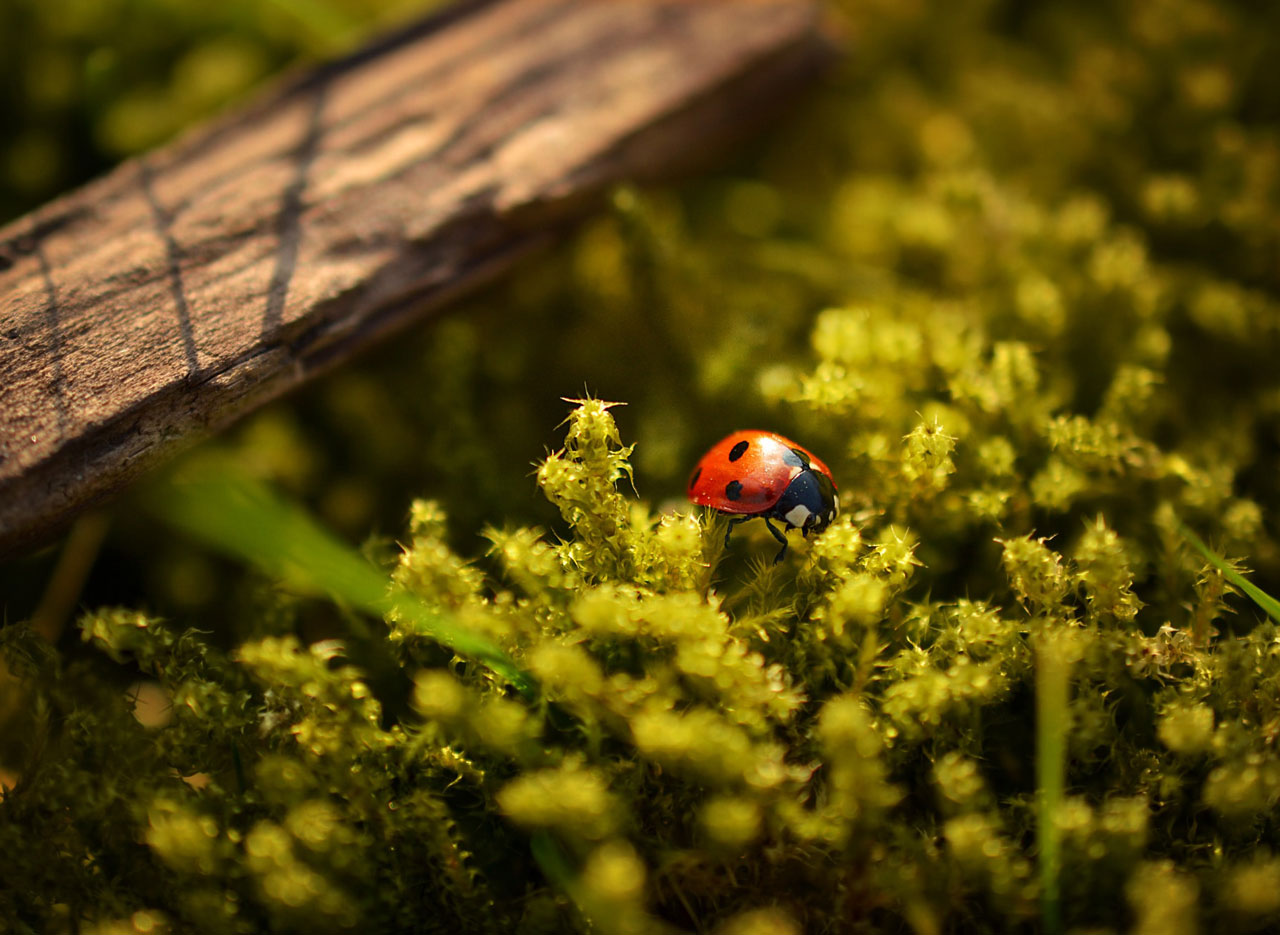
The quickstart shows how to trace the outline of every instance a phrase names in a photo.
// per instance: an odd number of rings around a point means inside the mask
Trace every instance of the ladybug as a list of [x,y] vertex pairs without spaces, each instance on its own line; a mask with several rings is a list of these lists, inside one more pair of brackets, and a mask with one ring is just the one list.
[[[774,562],[780,562],[787,552],[786,529],[799,528],[804,536],[824,530],[837,515],[836,485],[829,469],[822,461],[794,442],[778,434],[759,430],[742,430],[727,436],[710,449],[699,461],[689,480],[687,494],[694,504],[708,506],[732,516],[725,540],[726,548],[734,526],[755,517],[762,517],[768,530],[783,545]],[[784,523],[784,532],[773,526],[771,519]]]

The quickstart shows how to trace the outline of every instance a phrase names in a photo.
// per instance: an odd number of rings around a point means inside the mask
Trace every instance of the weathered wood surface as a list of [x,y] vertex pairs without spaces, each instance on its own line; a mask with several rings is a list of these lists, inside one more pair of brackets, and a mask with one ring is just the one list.
[[119,169],[0,230],[0,554],[33,544],[182,444],[211,431],[354,352],[374,337],[484,281],[588,208],[615,182],[666,175],[784,106],[830,55],[810,5],[793,0],[487,0],[462,6],[281,87],[254,105]]

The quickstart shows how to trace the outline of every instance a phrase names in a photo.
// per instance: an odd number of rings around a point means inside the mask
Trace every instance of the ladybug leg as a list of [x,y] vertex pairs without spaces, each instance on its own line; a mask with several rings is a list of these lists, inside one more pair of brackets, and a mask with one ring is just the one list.
[[724,542],[724,545],[726,549],[728,548],[732,531],[735,526],[744,522],[751,518],[750,516],[744,516],[730,519],[728,525]]
[[774,564],[780,563],[786,554],[788,547],[788,543],[785,534],[772,525],[768,517],[764,517],[764,521],[766,526],[770,532],[783,546],[775,559]]

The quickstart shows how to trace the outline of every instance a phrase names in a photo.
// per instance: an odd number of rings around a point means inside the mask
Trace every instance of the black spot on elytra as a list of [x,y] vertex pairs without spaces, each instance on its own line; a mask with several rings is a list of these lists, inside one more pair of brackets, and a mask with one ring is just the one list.
[[742,483],[737,480],[733,480],[726,485],[725,490],[726,497],[731,501],[736,501],[740,498],[742,490]]
[[702,472],[702,468],[698,467],[689,480],[689,488],[692,489],[697,483]]
[[733,446],[728,455],[729,462],[735,462],[740,459],[747,450],[749,446],[749,441],[743,440]]

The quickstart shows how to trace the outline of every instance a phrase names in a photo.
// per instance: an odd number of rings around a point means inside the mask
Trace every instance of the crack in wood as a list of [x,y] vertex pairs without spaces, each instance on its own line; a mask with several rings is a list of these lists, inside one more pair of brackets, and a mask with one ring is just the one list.
[[301,221],[303,202],[309,171],[318,153],[322,129],[322,119],[328,83],[319,82],[313,92],[304,136],[296,151],[294,176],[282,196],[278,224],[278,245],[276,262],[267,292],[267,302],[262,321],[261,334],[269,338],[280,326],[287,294],[295,272],[302,234]]
[[34,254],[42,241],[52,234],[82,220],[89,212],[88,206],[80,205],[69,206],[55,202],[28,217],[28,228],[14,237],[0,241],[0,272],[9,269],[18,258]]
[[186,293],[183,285],[181,267],[183,256],[182,251],[172,232],[173,215],[164,209],[156,196],[152,182],[153,171],[148,160],[142,157],[139,161],[139,182],[145,199],[151,210],[157,233],[165,245],[168,277],[176,311],[187,368],[188,379],[194,377],[199,371],[198,356]]
[[67,436],[69,418],[63,359],[65,351],[60,319],[60,307],[51,267],[43,245],[43,231],[33,223],[31,251],[37,259],[46,297],[45,322],[51,347],[49,361],[52,372],[51,389],[55,404],[57,430],[59,441]]

